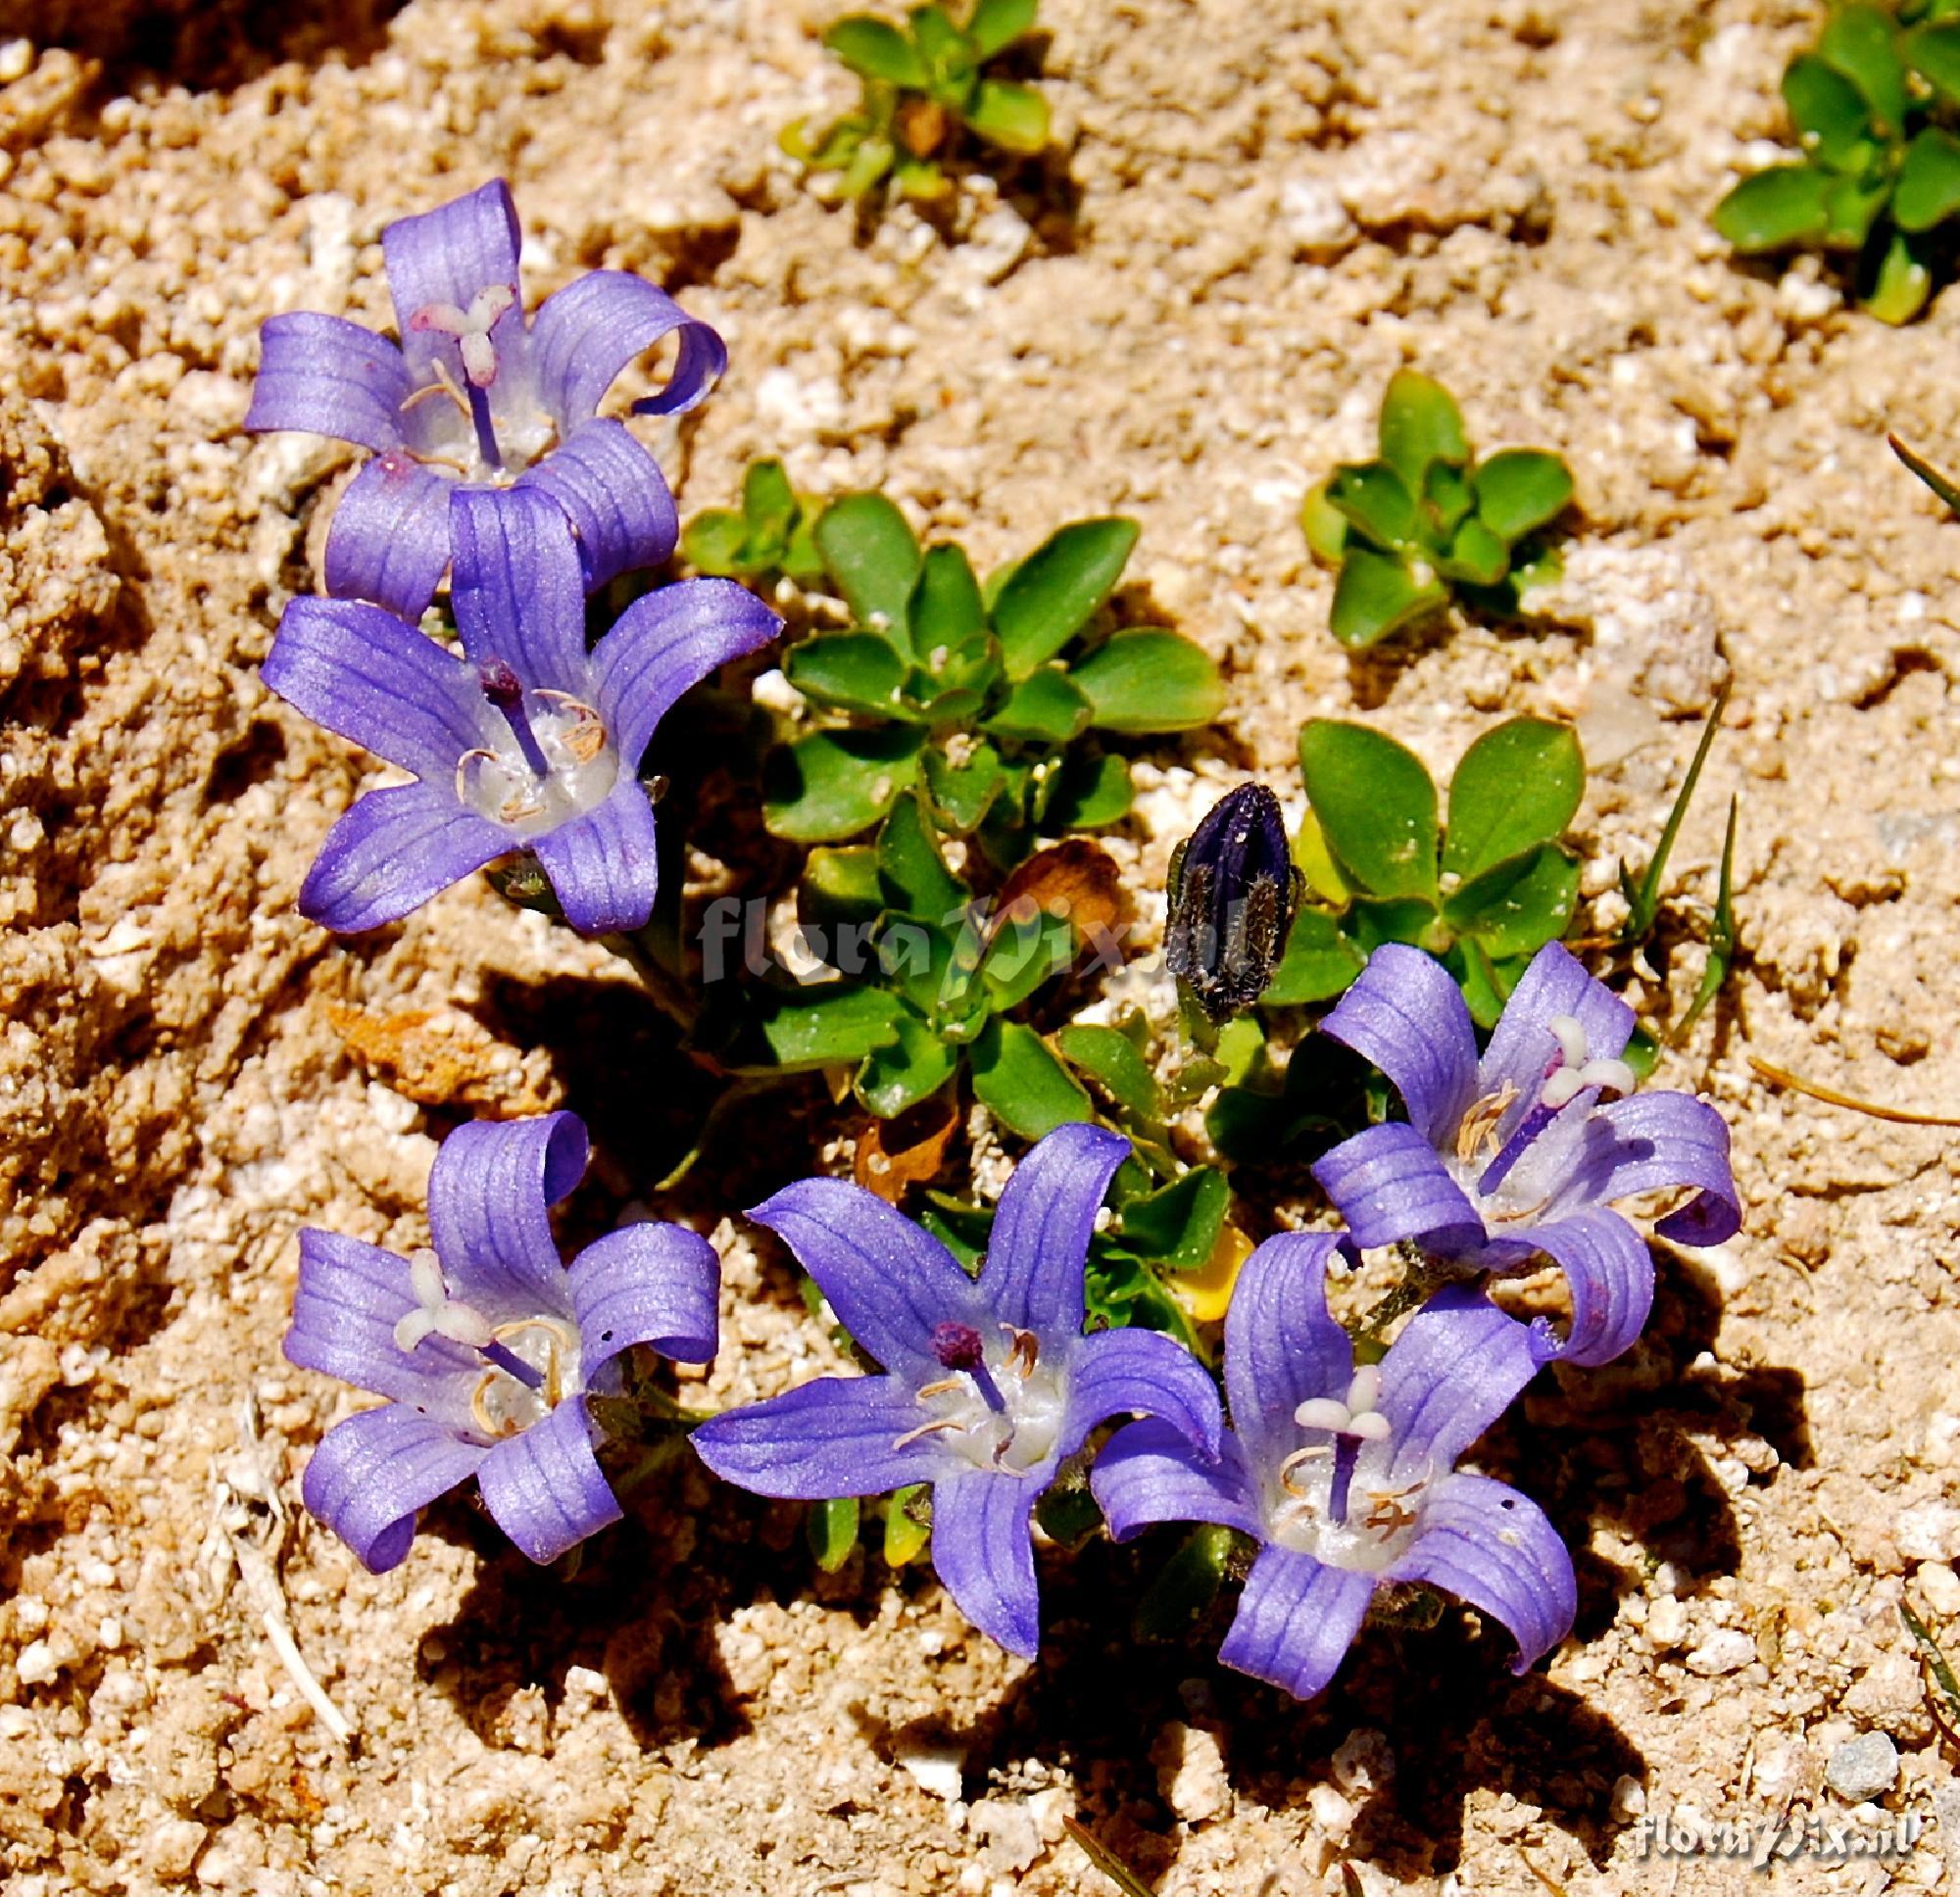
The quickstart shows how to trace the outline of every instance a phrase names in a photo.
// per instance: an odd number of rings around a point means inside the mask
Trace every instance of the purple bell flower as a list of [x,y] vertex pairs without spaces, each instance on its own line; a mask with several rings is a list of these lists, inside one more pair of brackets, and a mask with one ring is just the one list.
[[638,599],[589,653],[578,557],[562,511],[541,493],[459,490],[452,497],[456,550],[452,601],[464,651],[459,654],[368,603],[305,597],[290,603],[261,674],[267,685],[313,719],[414,774],[418,782],[364,795],[332,829],[300,894],[301,911],[338,933],[362,931],[397,919],[497,856],[518,850],[534,853],[571,925],[588,935],[637,929],[650,917],[658,886],[654,810],[635,771],[660,720],[681,695],[722,663],[770,641],[782,622],[752,594],[728,580],[703,579],[667,585]]
[[1549,1350],[1544,1338],[1465,1287],[1447,1287],[1412,1317],[1379,1364],[1355,1368],[1350,1338],[1326,1311],[1325,1275],[1331,1256],[1349,1249],[1345,1236],[1286,1235],[1261,1243],[1245,1265],[1226,1317],[1225,1380],[1233,1426],[1216,1459],[1200,1456],[1186,1437],[1152,1420],[1122,1428],[1101,1453],[1091,1488],[1119,1540],[1160,1521],[1204,1522],[1239,1531],[1261,1544],[1219,1657],[1230,1666],[1307,1699],[1331,1681],[1383,1582],[1425,1582],[1492,1614],[1513,1633],[1520,1674],[1567,1634],[1577,1608],[1571,1557],[1541,1509],[1507,1484],[1454,1469],[1461,1455],[1524,1388]]
[[1541,948],[1518,983],[1481,1058],[1469,1011],[1455,983],[1439,962],[1409,946],[1384,945],[1320,1026],[1380,1069],[1399,1091],[1409,1119],[1372,1127],[1327,1152],[1312,1172],[1363,1248],[1410,1240],[1430,1254],[1473,1270],[1515,1273],[1546,1255],[1562,1269],[1570,1289],[1573,1322],[1561,1355],[1574,1364],[1600,1365],[1630,1347],[1646,1321],[1653,1295],[1652,1261],[1644,1239],[1612,1201],[1660,1189],[1690,1187],[1694,1196],[1655,1223],[1658,1235],[1692,1246],[1720,1243],[1740,1229],[1740,1204],[1731,1169],[1729,1131],[1715,1108],[1681,1092],[1657,1091],[1635,1096],[1635,1076],[1621,1057],[1634,1027],[1634,1012],[1556,943]]
[[659,396],[634,404],[636,413],[680,413],[703,401],[727,364],[721,339],[653,284],[623,271],[590,271],[550,296],[527,323],[518,268],[519,230],[510,188],[498,179],[465,197],[386,226],[382,242],[400,344],[345,319],[315,313],[281,314],[262,325],[262,364],[245,428],[321,433],[376,452],[343,495],[329,531],[323,566],[329,594],[369,600],[416,621],[429,604],[451,557],[449,495],[458,485],[531,488],[558,503],[576,531],[587,591],[625,571],[659,565],[671,555],[678,535],[675,506],[658,464],[619,420],[597,417],[597,406],[625,367],[660,339],[678,330],[678,352],[671,378]]
[[618,1356],[637,1343],[683,1362],[710,1362],[718,1347],[718,1260],[705,1239],[675,1224],[633,1224],[600,1239],[564,1268],[553,1238],[548,1210],[579,1182],[589,1156],[585,1128],[570,1112],[506,1123],[464,1125],[442,1144],[429,1179],[428,1213],[433,1247],[407,1258],[325,1231],[302,1231],[299,1283],[285,1356],[392,1400],[335,1424],[315,1451],[302,1481],[306,1507],[376,1574],[405,1558],[422,1506],[474,1476],[489,1514],[533,1562],[549,1562],[622,1514],[596,1458],[587,1395],[619,1387]]
[[932,1484],[932,1557],[939,1577],[966,1618],[1010,1652],[1031,1657],[1039,1645],[1039,1606],[1030,1529],[1033,1505],[1098,1423],[1122,1412],[1159,1416],[1173,1438],[1187,1432],[1211,1455],[1221,1432],[1215,1392],[1204,1367],[1168,1337],[1132,1329],[1083,1336],[1085,1260],[1099,1206],[1130,1144],[1111,1133],[1078,1122],[1054,1130],[1025,1155],[1000,1200],[983,1270],[972,1279],[937,1240],[867,1192],[845,1182],[814,1178],[790,1186],[749,1215],[781,1237],[818,1285],[845,1328],[885,1370],[882,1376],[817,1379],[775,1398],[717,1416],[691,1437],[707,1466],[731,1483],[763,1495],[809,1500],[874,1495],[918,1483]]

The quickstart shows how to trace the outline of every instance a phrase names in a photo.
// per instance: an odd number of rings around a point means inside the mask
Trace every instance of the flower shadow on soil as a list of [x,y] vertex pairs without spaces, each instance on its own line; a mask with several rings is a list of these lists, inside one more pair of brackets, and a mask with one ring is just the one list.
[[358,65],[386,45],[388,23],[407,0],[27,0],[24,20],[9,14],[12,28],[40,43],[64,47],[104,61],[111,83],[124,86],[137,73],[153,73],[194,89],[232,87],[287,60],[323,65],[330,57]]

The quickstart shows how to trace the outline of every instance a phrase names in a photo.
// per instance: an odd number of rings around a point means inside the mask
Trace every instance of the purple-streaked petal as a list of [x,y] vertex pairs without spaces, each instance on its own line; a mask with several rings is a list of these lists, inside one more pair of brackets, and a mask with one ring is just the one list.
[[434,1420],[399,1403],[348,1417],[330,1430],[315,1451],[303,1477],[302,1493],[307,1510],[338,1535],[371,1573],[384,1573],[401,1564],[414,1538],[417,1510],[477,1473],[489,1450],[462,1439]]
[[1194,1355],[1167,1336],[1138,1328],[1101,1332],[1076,1344],[1067,1373],[1066,1411],[1056,1449],[1061,1458],[1071,1455],[1098,1424],[1115,1415],[1134,1414],[1154,1417],[1177,1430],[1207,1455],[1217,1455],[1223,1420],[1211,1375]]
[[509,187],[500,178],[434,210],[395,221],[382,230],[383,256],[404,355],[418,384],[432,380],[432,365],[440,356],[461,387],[462,357],[454,337],[415,326],[416,313],[441,304],[466,312],[483,290],[500,287],[513,291],[512,302],[489,332],[500,357],[522,335],[521,288],[518,265],[520,233]]
[[1328,1567],[1307,1555],[1269,1544],[1259,1552],[1242,1593],[1235,1620],[1218,1653],[1221,1662],[1306,1700],[1331,1682],[1364,1621],[1376,1582],[1368,1574]]
[[1215,1461],[1206,1458],[1178,1429],[1153,1419],[1127,1425],[1100,1452],[1091,1473],[1091,1489],[1116,1540],[1129,1539],[1150,1525],[1165,1522],[1208,1523],[1259,1536],[1263,1531],[1257,1487],[1238,1439],[1228,1432]]
[[1585,1034],[1589,1058],[1619,1058],[1631,1037],[1635,1016],[1630,1006],[1593,978],[1563,945],[1551,942],[1538,952],[1509,997],[1479,1068],[1477,1086],[1480,1095],[1494,1095],[1508,1086],[1517,1090],[1517,1099],[1496,1126],[1500,1142],[1539,1098],[1547,1069],[1559,1057],[1559,1045],[1546,1024],[1558,1015],[1576,1018]]
[[1505,1315],[1477,1290],[1452,1285],[1440,1291],[1409,1319],[1381,1363],[1381,1386],[1376,1407],[1394,1426],[1391,1481],[1400,1484],[1450,1469],[1470,1445],[1503,1413],[1556,1349],[1547,1336]]
[[331,829],[302,888],[298,905],[303,915],[337,933],[357,933],[398,920],[431,898],[514,847],[510,835],[459,803],[453,785],[417,783],[374,791],[362,796]]
[[720,1414],[693,1431],[691,1441],[704,1463],[725,1481],[756,1493],[787,1499],[821,1500],[879,1494],[945,1475],[949,1454],[928,1437],[898,1445],[932,1414],[917,1403],[910,1382],[894,1376],[819,1378],[777,1397]]
[[709,1240],[681,1226],[662,1223],[636,1223],[605,1236],[581,1252],[568,1270],[569,1288],[582,1344],[584,1370],[588,1384],[593,1371],[633,1345],[645,1343],[669,1359],[697,1363],[710,1362],[717,1352],[719,1261]]
[[1008,1652],[1030,1659],[1038,1652],[1040,1629],[1039,1600],[1029,1521],[1039,1490],[1035,1482],[1006,1474],[975,1471],[942,1478],[934,1484],[931,1554],[938,1577],[965,1618]]
[[1270,1474],[1302,1440],[1293,1419],[1298,1404],[1310,1398],[1346,1396],[1353,1373],[1352,1345],[1347,1333],[1327,1312],[1324,1275],[1335,1256],[1354,1257],[1344,1235],[1284,1234],[1263,1241],[1245,1262],[1225,1316],[1225,1379],[1233,1428],[1252,1467]]
[[483,696],[470,667],[454,654],[384,609],[362,602],[307,596],[286,606],[274,642],[261,669],[262,682],[313,720],[390,762],[439,785],[451,785],[462,754],[482,742]]
[[636,413],[680,413],[704,401],[727,365],[726,349],[714,330],[691,316],[663,291],[642,278],[622,271],[601,270],[582,274],[548,298],[539,310],[529,337],[531,370],[540,399],[566,432],[593,415],[608,390],[632,362],[665,335],[679,329],[679,350],[671,377],[660,394],[633,404]]
[[615,788],[594,808],[529,840],[531,847],[551,885],[567,923],[588,936],[638,930],[650,918],[658,889],[656,819],[651,802],[639,781],[623,765]]
[[1571,1556],[1538,1505],[1503,1484],[1472,1475],[1454,1474],[1435,1484],[1423,1502],[1421,1527],[1411,1547],[1387,1571],[1390,1579],[1431,1583],[1496,1618],[1510,1630],[1520,1649],[1511,1669],[1520,1675],[1569,1633],[1576,1612],[1576,1584]]
[[430,1173],[427,1196],[430,1236],[452,1296],[478,1308],[494,1325],[541,1316],[563,1319],[573,1315],[572,1291],[552,1232],[548,1209],[567,1195],[583,1175],[590,1151],[584,1126],[575,1114],[562,1111],[504,1122],[474,1121],[456,1129],[442,1143]]
[[400,412],[414,385],[400,350],[388,340],[346,319],[316,313],[295,313],[270,317],[261,327],[262,362],[243,427],[249,431],[292,430],[325,435],[383,453],[402,443]]
[[993,1322],[970,1279],[941,1242],[868,1191],[843,1181],[809,1178],[787,1187],[746,1215],[778,1235],[823,1292],[841,1324],[866,1352],[887,1370],[931,1366],[933,1376],[941,1375],[932,1342],[935,1327],[944,1322],[965,1322],[979,1329]]
[[1354,1243],[1365,1249],[1416,1238],[1437,1251],[1450,1254],[1475,1248],[1487,1237],[1483,1220],[1422,1132],[1405,1122],[1389,1122],[1370,1128],[1336,1146],[1310,1168],[1349,1230]]
[[1573,1312],[1569,1337],[1559,1353],[1566,1362],[1588,1366],[1602,1364],[1621,1354],[1637,1339],[1650,1311],[1654,1285],[1652,1262],[1645,1240],[1620,1214],[1601,1208],[1580,1211],[1522,1234],[1553,1259],[1567,1278]]
[[504,490],[456,488],[451,495],[449,528],[454,546],[452,605],[462,643],[470,660],[480,666],[502,660],[527,688],[557,690],[582,702],[591,690],[585,640],[584,588],[577,547],[565,512],[551,496],[532,487]]
[[1660,1236],[1690,1245],[1717,1244],[1734,1236],[1741,1224],[1740,1204],[1731,1166],[1729,1129],[1719,1112],[1708,1103],[1677,1092],[1661,1090],[1626,1097],[1597,1109],[1589,1119],[1586,1143],[1571,1183],[1589,1201],[1606,1201],[1655,1190],[1689,1186],[1698,1189],[1694,1198],[1656,1223]]
[[390,450],[364,466],[339,500],[329,529],[323,559],[323,578],[329,595],[372,602],[414,623],[431,603],[450,559],[449,500],[453,485],[403,452]]
[[1477,1047],[1473,1021],[1456,984],[1440,962],[1413,947],[1390,943],[1376,949],[1362,972],[1320,1025],[1322,1030],[1381,1069],[1400,1094],[1410,1121],[1434,1148],[1442,1149],[1453,1140],[1459,1122],[1477,1094]]
[[702,578],[667,584],[632,604],[592,653],[597,704],[623,760],[637,765],[661,718],[685,692],[729,660],[767,645],[781,631],[782,619],[746,589],[727,579]]
[[515,488],[547,492],[568,516],[576,533],[585,588],[589,593],[622,572],[661,565],[672,554],[679,529],[674,502],[656,461],[618,420],[598,417],[579,425],[560,447],[517,477]]
[[1107,1186],[1131,1149],[1127,1139],[1085,1122],[1061,1125],[1038,1142],[1020,1160],[1000,1197],[979,1285],[998,1320],[1049,1339],[1079,1337],[1085,1317],[1084,1275],[1088,1247]]
[[287,1360],[390,1398],[458,1432],[471,1430],[470,1396],[486,1366],[475,1352],[439,1336],[429,1335],[410,1353],[397,1346],[394,1332],[399,1320],[417,1307],[408,1261],[386,1250],[318,1229],[307,1228],[300,1233],[300,1267],[290,1328],[282,1343]]
[[478,1470],[480,1491],[487,1510],[513,1543],[533,1562],[544,1565],[621,1517],[622,1511],[598,1463],[583,1395],[572,1395],[563,1401],[538,1423],[492,1447]]

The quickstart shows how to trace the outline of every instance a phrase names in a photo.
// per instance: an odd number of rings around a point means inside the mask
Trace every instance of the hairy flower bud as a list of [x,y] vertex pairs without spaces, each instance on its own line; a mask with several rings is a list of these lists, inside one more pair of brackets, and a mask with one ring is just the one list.
[[1269,984],[1297,904],[1299,879],[1290,857],[1281,808],[1272,791],[1251,782],[1235,789],[1210,809],[1172,860],[1164,959],[1214,1022],[1250,1006]]

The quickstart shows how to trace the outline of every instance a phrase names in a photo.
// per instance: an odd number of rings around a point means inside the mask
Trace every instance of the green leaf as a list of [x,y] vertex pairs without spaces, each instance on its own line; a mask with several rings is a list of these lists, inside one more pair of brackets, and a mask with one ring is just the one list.
[[930,1489],[929,1484],[911,1484],[893,1492],[886,1509],[883,1546],[883,1556],[888,1565],[896,1568],[907,1565],[924,1551],[931,1533]]
[[842,841],[869,828],[887,813],[898,796],[915,781],[924,731],[903,726],[888,726],[872,730],[818,732],[771,754],[764,772],[764,820],[770,832],[793,841],[809,843]]
[[881,1119],[893,1119],[930,1096],[954,1077],[959,1050],[910,1009],[899,1009],[895,1015],[897,1038],[893,1044],[867,1054],[855,1079],[854,1092],[867,1110]]
[[1812,54],[1793,59],[1783,77],[1782,92],[1804,148],[1827,170],[1842,171],[1868,134],[1869,115],[1863,97],[1850,80]]
[[1078,948],[1075,933],[1067,918],[1043,912],[1029,923],[1009,923],[1000,928],[990,944],[980,969],[990,1011],[1002,1013],[1015,1006],[1071,966]]
[[1162,1104],[1158,1086],[1146,1059],[1131,1040],[1116,1028],[1094,1024],[1070,1023],[1059,1030],[1054,1040],[1061,1055],[1095,1082],[1119,1107],[1149,1122],[1160,1117]]
[[1296,913],[1283,954],[1259,1002],[1265,1005],[1309,1005],[1338,997],[1352,983],[1364,964],[1364,957],[1339,926],[1338,919],[1322,910],[1303,907]]
[[842,1568],[857,1545],[859,1526],[859,1503],[856,1496],[808,1503],[806,1518],[806,1539],[819,1569],[826,1573],[835,1573]]
[[1505,543],[1480,519],[1474,516],[1462,522],[1446,556],[1436,560],[1437,568],[1445,577],[1481,587],[1494,587],[1505,576],[1509,566],[1509,551]]
[[1574,487],[1569,469],[1558,455],[1539,450],[1505,450],[1480,464],[1473,477],[1478,516],[1507,546],[1550,522],[1572,502]]
[[1209,656],[1183,636],[1162,628],[1139,628],[1119,632],[1073,666],[1070,678],[1091,703],[1091,725],[1125,733],[1151,733],[1196,728],[1215,721],[1225,703],[1225,685]]
[[1947,105],[1960,105],[1960,24],[1948,24],[1922,27],[1908,35],[1903,44],[1902,51],[1908,66],[1925,77]]
[[759,540],[776,545],[787,540],[802,511],[781,461],[766,459],[752,463],[745,473],[743,492],[743,515]]
[[1005,151],[1027,156],[1040,153],[1049,142],[1050,120],[1047,102],[1039,91],[1029,85],[984,78],[962,115],[966,123],[977,135]]
[[1851,81],[1863,98],[1882,135],[1895,137],[1902,131],[1907,108],[1906,75],[1896,41],[1894,22],[1874,6],[1857,4],[1840,7],[1829,21],[1817,44],[1816,55],[1826,65]]
[[1422,499],[1423,515],[1434,532],[1424,536],[1440,544],[1453,536],[1471,511],[1475,500],[1471,485],[1463,471],[1443,461],[1433,461],[1426,471]]
[[1584,794],[1585,772],[1579,738],[1570,726],[1527,717],[1512,718],[1482,735],[1465,753],[1450,783],[1443,870],[1465,883],[1495,866],[1564,835]]
[[964,31],[981,59],[989,58],[1030,30],[1037,20],[1038,0],[977,0]]
[[1000,736],[1058,745],[1066,743],[1085,727],[1091,715],[1090,702],[1059,666],[1051,664],[1014,684],[999,709],[983,721],[985,729]]
[[861,493],[844,497],[826,508],[814,526],[815,539],[829,571],[860,624],[889,630],[894,645],[908,651],[907,605],[922,564],[918,544],[899,509],[881,494]]
[[1737,250],[1748,254],[1771,251],[1823,237],[1830,221],[1826,204],[1832,181],[1830,175],[1803,163],[1773,167],[1741,180],[1717,206],[1712,219],[1716,231]]
[[1023,679],[1062,650],[1109,596],[1141,532],[1135,520],[1102,516],[1065,525],[1013,569],[995,600],[993,617],[1009,679]]
[[1118,1213],[1121,1242],[1145,1258],[1181,1271],[1196,1270],[1208,1260],[1230,1204],[1231,1191],[1224,1174],[1210,1167],[1195,1167],[1161,1190],[1125,1200]]
[[1348,648],[1363,649],[1446,604],[1446,588],[1433,579],[1420,583],[1404,559],[1352,546],[1346,554],[1337,582],[1329,624],[1336,639]]
[[[868,135],[858,144],[836,187],[838,195],[848,202],[862,197],[874,187],[893,167],[897,156],[896,148],[891,140],[880,135]],[[826,154],[820,153],[814,163],[825,169]]]
[[932,746],[923,754],[925,788],[942,827],[962,835],[972,831],[983,819],[1004,781],[1000,754],[992,745],[981,740],[965,753],[966,761],[956,766],[945,750]]
[[1433,935],[1441,920],[1437,904],[1425,898],[1383,900],[1360,898],[1354,902],[1348,922],[1356,946],[1365,957],[1387,942],[1402,943],[1434,951]]
[[914,157],[900,158],[893,174],[893,187],[904,198],[917,202],[932,203],[947,198],[953,191],[953,183],[936,161]]
[[1031,1027],[995,1018],[972,1045],[972,1072],[975,1095],[1004,1127],[1026,1140],[1039,1140],[1062,1124],[1093,1119],[1092,1102],[1084,1090]]
[[1913,243],[1904,232],[1894,232],[1869,291],[1862,297],[1863,306],[1878,319],[1892,324],[1903,324],[1917,315],[1926,303],[1932,287],[1931,271]]
[[1347,545],[1348,526],[1347,519],[1334,505],[1329,497],[1330,481],[1318,483],[1309,491],[1302,505],[1300,523],[1312,556],[1324,564],[1339,565]]
[[1445,919],[1455,931],[1473,936],[1495,958],[1529,953],[1565,935],[1576,906],[1580,880],[1580,866],[1554,844],[1547,844],[1521,861],[1501,863],[1465,885],[1445,906]]
[[851,16],[837,22],[822,35],[822,43],[851,70],[862,76],[903,88],[923,89],[928,82],[928,73],[910,38],[887,22],[868,16]]
[[1620,873],[1620,885],[1629,904],[1630,914],[1622,926],[1620,941],[1630,948],[1643,941],[1655,925],[1660,905],[1660,890],[1665,868],[1722,719],[1731,689],[1727,683],[1719,691],[1706,719],[1694,753],[1664,824],[1653,857],[1637,885],[1623,863]]
[[888,907],[939,924],[964,907],[972,893],[947,868],[916,794],[901,796],[881,828],[874,849],[880,892]]
[[798,909],[800,921],[828,928],[843,924],[858,925],[872,921],[886,906],[878,876],[875,851],[871,847],[816,848],[809,852],[798,890]]
[[1869,183],[1858,176],[1841,176],[1830,180],[1825,199],[1827,224],[1822,241],[1828,246],[1852,250],[1862,249],[1876,220],[1887,204],[1894,184],[1890,174],[1883,171]]
[[914,650],[930,665],[936,654],[950,655],[984,636],[988,625],[978,584],[966,555],[957,546],[939,546],[925,553],[909,602],[908,618]]
[[1960,138],[1938,127],[1928,126],[1919,131],[1907,149],[1892,198],[1892,216],[1901,229],[1911,232],[1929,231],[1960,210]]
[[1421,493],[1428,464],[1438,459],[1459,465],[1468,461],[1470,453],[1458,406],[1441,384],[1417,372],[1404,369],[1394,374],[1387,388],[1379,419],[1379,444],[1382,458],[1394,467],[1410,493]]
[[1065,761],[1042,814],[1045,826],[1053,832],[1097,829],[1118,821],[1130,810],[1134,794],[1128,762],[1120,756],[1104,754],[1092,757],[1074,754]]
[[732,576],[747,571],[749,526],[743,515],[728,510],[708,510],[692,517],[681,535],[682,556],[700,572],[715,576]]
[[873,632],[822,633],[791,649],[784,662],[785,677],[802,693],[820,704],[887,718],[903,713],[902,689],[907,675],[907,665],[885,637]]
[[[1232,1547],[1232,1531],[1210,1526],[1195,1528],[1154,1577],[1136,1605],[1132,1620],[1132,1636],[1141,1642],[1159,1643],[1186,1639],[1218,1595]],[[1150,1887],[1126,1872],[1129,1882],[1104,1870],[1121,1890],[1150,1896]]]
[[1419,757],[1396,741],[1359,724],[1314,718],[1301,727],[1299,753],[1307,797],[1331,852],[1348,880],[1374,897],[1438,899],[1438,793]]
[[1706,964],[1691,1002],[1670,1038],[1676,1044],[1683,1042],[1702,1012],[1713,1001],[1731,973],[1737,945],[1733,876],[1740,800],[1732,796],[1719,873],[1718,895],[1708,933]]
[[893,1044],[898,1038],[901,1006],[892,997],[873,988],[842,984],[825,984],[794,991],[762,990],[756,997],[761,1035],[774,1066],[787,1072],[858,1062],[875,1049]]
[[1326,486],[1327,503],[1386,553],[1413,545],[1416,537],[1416,503],[1410,488],[1393,466],[1383,462],[1341,466]]

